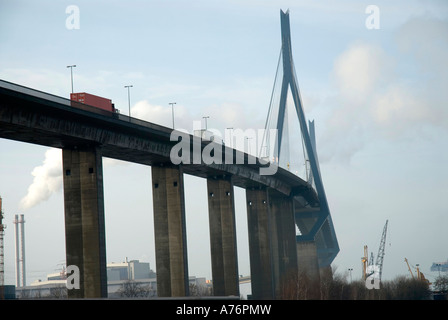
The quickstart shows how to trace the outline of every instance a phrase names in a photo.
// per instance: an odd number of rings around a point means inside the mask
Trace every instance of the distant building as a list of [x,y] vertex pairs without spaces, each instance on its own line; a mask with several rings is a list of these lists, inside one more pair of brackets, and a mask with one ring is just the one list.
[[[126,292],[126,285],[133,284],[131,285],[140,287],[144,291],[143,296],[149,298],[157,296],[157,284],[156,273],[150,269],[150,264],[136,260],[127,261],[127,258],[124,262],[107,264],[107,275],[108,297],[113,298],[130,297],[122,294]],[[62,271],[56,273],[48,274],[46,280],[40,280],[34,281],[30,286],[16,287],[16,298],[26,298],[30,299],[39,298],[66,298],[67,294],[66,282],[67,276],[64,268]],[[211,287],[211,283],[202,277],[189,276],[190,287],[195,289],[199,293],[206,292],[200,288],[207,288]]]
[[155,278],[156,274],[150,268],[149,263],[141,262],[138,260],[134,260],[128,261],[127,258],[124,262],[120,263],[113,263],[107,264],[107,277],[108,281],[130,280],[134,280]]
[[436,272],[440,271],[441,272],[448,272],[448,261],[444,261],[446,262],[434,262],[431,267],[430,270]]

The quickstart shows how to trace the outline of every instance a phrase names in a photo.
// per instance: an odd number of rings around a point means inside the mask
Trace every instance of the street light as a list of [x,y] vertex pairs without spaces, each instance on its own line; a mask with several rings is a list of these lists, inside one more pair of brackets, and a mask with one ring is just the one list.
[[177,103],[175,102],[170,102],[172,103],[168,103],[171,105],[172,109],[172,117],[173,129],[173,131],[175,127],[174,122],[174,105]]
[[230,148],[232,148],[233,137],[232,135],[233,131],[232,133],[233,127],[228,127],[227,130],[231,130],[230,133]]
[[71,69],[71,85],[72,93],[74,92],[73,87],[73,67],[76,67],[76,65],[70,65],[66,67]]
[[130,88],[134,86],[132,85],[128,85],[123,87],[128,89],[128,99],[129,113],[129,117],[131,117],[130,108]]
[[207,120],[209,117],[210,116],[205,116],[201,118],[205,119],[205,131],[207,131]]
[[252,138],[253,137],[246,137],[246,138],[248,145],[248,152],[246,153],[251,154],[250,141]]

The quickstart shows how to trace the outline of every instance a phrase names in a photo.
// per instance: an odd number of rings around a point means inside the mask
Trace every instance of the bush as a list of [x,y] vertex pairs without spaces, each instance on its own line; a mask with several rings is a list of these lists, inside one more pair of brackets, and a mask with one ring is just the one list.
[[346,275],[334,274],[321,274],[320,278],[320,282],[309,278],[305,273],[297,276],[290,275],[286,281],[284,281],[281,290],[281,299],[307,300],[311,299],[316,300],[426,300],[431,298],[431,292],[429,288],[429,283],[415,279],[410,279],[403,276],[400,276],[390,281],[382,281],[380,284],[380,289],[367,289],[364,281],[360,280],[356,281],[348,282]]

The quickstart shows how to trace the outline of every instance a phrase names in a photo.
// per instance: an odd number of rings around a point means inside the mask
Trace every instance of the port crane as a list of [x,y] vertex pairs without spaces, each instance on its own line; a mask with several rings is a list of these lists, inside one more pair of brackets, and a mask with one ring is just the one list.
[[[428,283],[429,286],[431,284],[428,279],[425,278],[424,274],[420,271],[419,266],[417,263],[415,270],[416,268],[417,280],[419,280]],[[408,267],[408,269],[412,277],[412,279],[415,279],[414,273],[412,271],[408,261],[406,257],[405,259],[404,259]]]
[[367,273],[366,275],[368,263],[368,247],[366,244],[364,247],[364,255],[361,259],[362,265],[363,276],[363,280],[366,280],[367,278]]
[[388,220],[386,220],[385,226],[384,226],[380,244],[376,262],[377,267],[378,265],[379,271],[379,278],[381,281],[382,274],[383,264],[385,252],[386,234],[387,232]]
[[[375,265],[378,271],[378,278],[381,280],[385,251],[386,237],[387,232],[388,220],[386,220],[385,226],[384,226],[380,244]],[[361,258],[363,271],[363,279],[365,280],[369,276],[374,273],[373,268],[369,268],[371,272],[367,275],[368,267],[374,267],[374,257],[372,252],[369,261],[368,254],[368,248],[366,244],[364,247],[364,256]]]

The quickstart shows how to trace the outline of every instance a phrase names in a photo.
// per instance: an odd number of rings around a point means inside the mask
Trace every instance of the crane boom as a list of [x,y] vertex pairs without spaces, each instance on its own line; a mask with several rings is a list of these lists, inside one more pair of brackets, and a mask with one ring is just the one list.
[[366,275],[368,263],[368,247],[366,244],[364,247],[364,255],[361,259],[362,265],[363,279],[364,281],[367,277],[367,273]]
[[386,220],[385,226],[384,226],[380,244],[379,250],[378,252],[376,264],[379,270],[379,279],[381,280],[383,265],[385,251],[386,235],[387,230],[388,220]]
[[414,274],[412,272],[408,262],[407,258],[404,259],[408,267],[410,273],[413,279],[414,279]]

